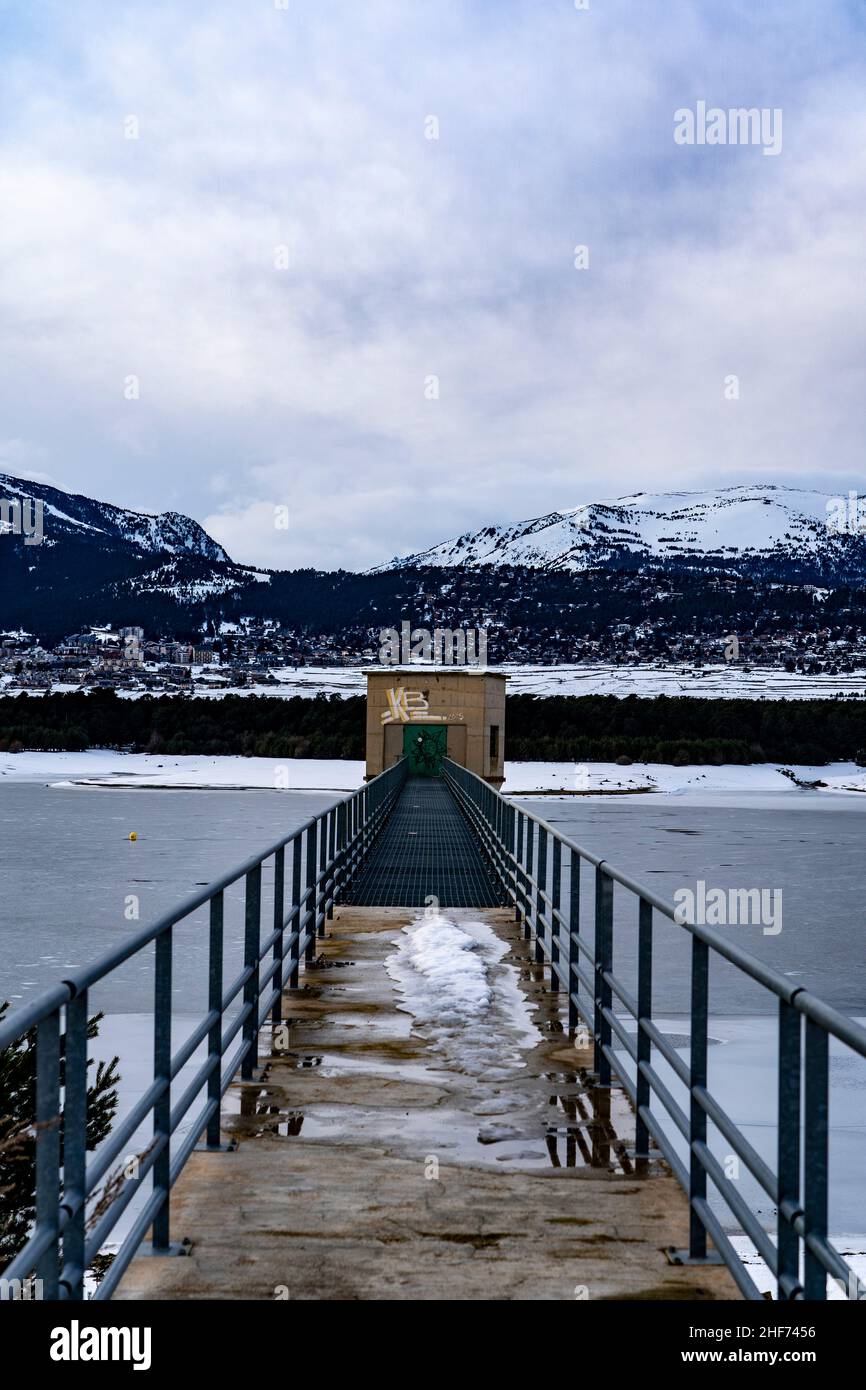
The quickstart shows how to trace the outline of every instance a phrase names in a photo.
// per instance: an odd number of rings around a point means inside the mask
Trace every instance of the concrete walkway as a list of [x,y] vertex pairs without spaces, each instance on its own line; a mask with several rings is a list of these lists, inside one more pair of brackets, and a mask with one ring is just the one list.
[[[729,1299],[739,1297],[726,1269],[672,1267],[662,1250],[686,1242],[687,1212],[681,1189],[659,1163],[648,1176],[635,1176],[626,1149],[633,1140],[633,1117],[617,1091],[609,1118],[580,1080],[590,1054],[576,1051],[560,1027],[558,1002],[544,987],[508,911],[448,911],[449,920],[505,942],[509,952],[491,974],[499,1004],[480,1047],[461,1046],[460,1029],[417,1028],[393,980],[395,944],[418,913],[409,909],[340,909],[302,990],[285,998],[293,1023],[258,1083],[233,1088],[235,1115],[225,1115],[226,1130],[239,1140],[235,1153],[194,1153],[174,1192],[172,1238],[192,1240],[190,1256],[134,1260],[116,1298],[403,1300]],[[507,963],[517,966],[533,1024],[534,1043],[508,1005],[517,992]]]

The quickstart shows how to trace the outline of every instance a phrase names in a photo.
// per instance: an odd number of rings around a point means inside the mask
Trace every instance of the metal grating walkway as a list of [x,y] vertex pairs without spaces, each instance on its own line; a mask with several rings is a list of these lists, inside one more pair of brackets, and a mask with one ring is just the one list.
[[427,897],[436,897],[442,907],[494,907],[504,905],[505,898],[466,820],[444,782],[437,779],[409,778],[367,859],[343,901],[359,906],[424,906]]

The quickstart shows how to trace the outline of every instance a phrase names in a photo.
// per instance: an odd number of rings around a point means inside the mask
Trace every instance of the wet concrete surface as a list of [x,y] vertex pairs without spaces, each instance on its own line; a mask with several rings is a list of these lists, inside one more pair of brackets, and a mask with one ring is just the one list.
[[195,1152],[173,1192],[172,1237],[192,1242],[188,1256],[134,1260],[115,1298],[403,1300],[622,1299],[725,1299],[739,1297],[725,1268],[672,1266],[663,1251],[687,1241],[687,1207],[681,1189],[660,1161],[635,1172],[633,1116],[622,1092],[591,1088],[589,1049],[577,1049],[563,1027],[561,1002],[546,986],[509,911],[448,910],[451,922],[488,924],[509,949],[498,968],[518,976],[524,1017],[500,1014],[491,1048],[462,1056],[453,1036],[445,1049],[434,1027],[418,1027],[389,968],[404,927],[418,920],[416,910],[340,908],[299,991],[284,996],[285,1029],[261,1036],[261,1078],[232,1088],[224,1117],[225,1134],[238,1144],[232,1153]]

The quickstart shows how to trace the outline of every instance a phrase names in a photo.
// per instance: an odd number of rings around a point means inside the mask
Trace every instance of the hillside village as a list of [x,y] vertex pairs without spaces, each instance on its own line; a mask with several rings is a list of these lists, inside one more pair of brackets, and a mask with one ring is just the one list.
[[[378,662],[379,631],[371,628],[334,634],[285,629],[272,622],[249,619],[239,624],[223,624],[225,631],[195,643],[166,636],[153,637],[138,625],[115,629],[97,624],[51,645],[22,630],[0,632],[0,689],[5,694],[59,690],[114,689],[131,694],[176,692],[195,693],[280,685],[280,671],[306,667],[359,667]],[[752,664],[804,675],[844,675],[866,670],[866,634],[851,625],[827,625],[810,632],[757,630],[680,633],[670,630],[661,618],[637,623],[617,622],[597,636],[578,637],[554,627],[501,629],[492,624],[488,627],[491,661],[538,666],[581,665],[652,666],[700,676],[704,668],[726,662],[748,671]],[[429,608],[418,616],[417,625],[435,624],[439,616]]]

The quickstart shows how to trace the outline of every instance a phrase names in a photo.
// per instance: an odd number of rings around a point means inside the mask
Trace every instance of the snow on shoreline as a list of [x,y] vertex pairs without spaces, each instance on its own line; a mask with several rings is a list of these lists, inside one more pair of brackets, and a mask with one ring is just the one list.
[[89,749],[82,752],[25,752],[18,754],[0,753],[0,782],[45,782],[57,787],[110,787],[215,790],[301,790],[352,791],[363,783],[365,768],[364,762],[349,760],[249,758],[241,756],[171,756],[124,753],[108,749]]
[[[219,790],[322,791],[349,792],[364,783],[365,763],[351,760],[250,758],[238,756],[174,756],[123,753],[112,750],[92,749],[81,752],[46,752],[0,753],[0,787],[5,783],[42,782],[61,789],[74,787]],[[801,782],[821,781],[825,786],[806,794],[781,772],[778,764],[673,767],[660,764],[506,762],[504,795],[559,797],[652,794],[786,792],[793,796],[838,794],[855,796],[866,792],[866,769],[840,762],[821,766],[790,765],[790,769]]]
[[802,783],[821,782],[824,786],[815,789],[815,793],[866,793],[866,770],[850,762],[838,762],[820,766],[768,763],[745,765],[689,765],[678,767],[666,764],[636,763],[625,766],[610,762],[576,764],[564,763],[520,762],[505,764],[506,779],[501,791],[506,795],[524,796],[537,795],[564,797],[655,793],[677,795],[689,792],[787,792],[802,796],[802,789],[779,769],[784,765]]
[[[661,695],[733,699],[827,699],[837,696],[866,697],[866,670],[835,674],[796,674],[777,667],[746,667],[737,663],[695,666],[683,663],[660,666],[645,664],[629,666],[599,662],[585,664],[533,665],[503,664],[492,669],[509,677],[508,694],[557,695],[606,695],[651,698]],[[213,688],[198,683],[193,690],[193,698],[220,699],[227,695],[312,698],[321,693],[346,697],[366,694],[364,667],[272,667],[275,685],[252,682],[242,687],[218,684],[225,674],[218,666],[193,667],[193,674],[214,680]],[[11,676],[1,676],[0,694],[8,695],[20,693]],[[139,699],[144,691],[118,689],[119,698]],[[54,693],[77,691],[79,687],[55,681]],[[26,694],[39,699],[44,691],[27,690]]]

